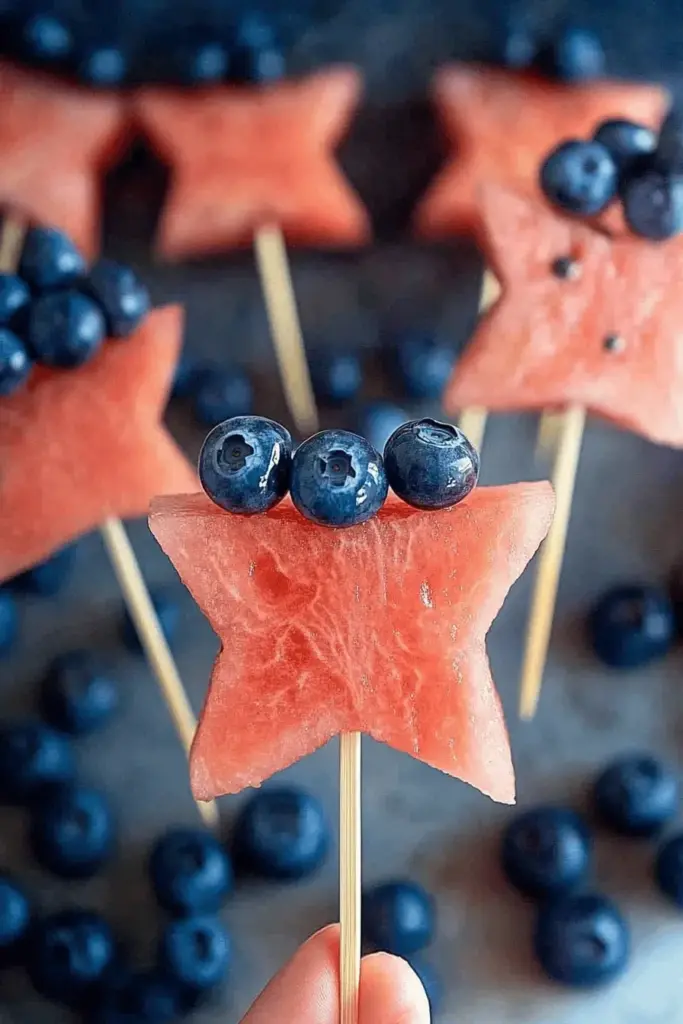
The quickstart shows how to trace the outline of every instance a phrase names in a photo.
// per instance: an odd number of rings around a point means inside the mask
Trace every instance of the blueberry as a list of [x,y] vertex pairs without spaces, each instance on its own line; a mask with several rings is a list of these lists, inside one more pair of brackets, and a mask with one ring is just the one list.
[[300,445],[293,457],[291,479],[291,497],[298,510],[307,518],[321,525],[337,527],[350,527],[364,522],[377,513],[386,499],[388,487],[382,457],[364,438],[343,430],[328,430],[317,433]]
[[279,880],[301,879],[312,874],[321,867],[328,853],[330,842],[329,826],[321,803],[311,794],[293,787],[273,787],[262,790],[250,797],[241,809],[234,826],[233,850],[236,862],[242,870],[266,879]]
[[552,45],[552,69],[556,77],[565,82],[580,82],[593,80],[604,76],[606,69],[605,53],[600,39],[593,31],[577,26],[566,26],[557,36]]
[[420,980],[426,993],[432,1017],[434,1019],[439,1012],[443,1000],[444,990],[443,984],[441,979],[431,964],[425,961],[420,957],[410,957],[408,961]]
[[119,687],[102,658],[92,652],[84,650],[74,650],[58,656],[51,664],[41,685],[41,710],[44,717],[53,727],[74,735],[84,735],[103,727],[117,711],[120,701]]
[[432,941],[435,928],[435,905],[432,896],[419,884],[408,881],[391,881],[376,886],[364,892],[362,900],[362,915],[363,939],[372,948],[401,956],[408,957],[422,949]]
[[670,175],[651,167],[640,173],[635,173],[620,186],[625,219],[632,232],[650,240],[659,241],[669,239],[683,233],[683,178]]
[[88,1018],[90,1024],[169,1024],[185,1014],[186,1008],[183,1004],[182,993],[174,981],[160,971],[154,970],[135,974],[125,983],[109,989],[98,999],[94,1011]]
[[63,61],[70,56],[74,41],[70,28],[58,17],[49,13],[36,13],[29,17],[23,27],[21,35],[22,51],[27,58],[43,62]]
[[11,875],[0,869],[0,968],[14,965],[20,962],[23,958],[31,923],[32,911],[28,897],[22,888]]
[[355,352],[347,351],[319,352],[311,359],[310,366],[313,387],[316,395],[321,402],[333,405],[340,405],[352,400],[356,397],[361,387],[363,379],[361,361]]
[[98,45],[86,47],[80,56],[76,73],[79,80],[90,87],[107,89],[121,86],[126,80],[128,73],[128,58],[122,49],[113,44]]
[[0,273],[0,325],[21,332],[26,323],[27,315],[31,299],[31,294],[27,285],[19,276],[6,273]]
[[683,108],[676,106],[670,109],[661,126],[655,156],[656,167],[665,174],[672,175],[683,175]]
[[451,375],[455,361],[455,354],[452,346],[436,335],[426,332],[421,333],[415,332],[399,339],[396,343],[396,368],[400,382],[407,396],[417,399],[430,398],[436,399],[440,398]]
[[638,584],[617,586],[607,591],[597,602],[589,614],[588,621],[589,638],[596,656],[609,667],[627,669],[641,667],[664,656],[671,650],[675,635],[675,619],[672,606],[667,594],[654,587]]
[[211,428],[228,419],[238,416],[250,415],[253,404],[253,391],[251,383],[245,372],[237,367],[227,368],[214,367],[203,370],[194,381],[193,407],[196,420],[203,426]]
[[19,614],[14,596],[8,588],[0,586],[0,656],[9,653],[13,648],[19,634]]
[[513,819],[503,833],[501,855],[503,871],[510,884],[526,895],[538,898],[558,895],[570,889],[583,879],[589,867],[591,855],[591,841],[588,828],[584,820],[570,809],[559,807],[541,807],[524,812]]
[[[155,612],[165,638],[168,644],[172,645],[180,624],[181,614],[180,606],[172,594],[164,589],[155,589],[149,592]],[[127,608],[125,607],[122,624],[122,637],[124,644],[128,650],[135,654],[143,654],[143,648],[136,627]]]
[[670,573],[668,590],[674,613],[677,632],[679,638],[683,637],[683,563],[678,563]]
[[630,952],[630,935],[628,926],[618,907],[608,898],[598,894],[581,894],[564,896],[541,907],[538,913],[533,940],[535,953],[541,967],[548,977],[564,985],[585,988],[606,983],[621,974],[627,965]]
[[37,292],[47,289],[66,287],[79,281],[86,273],[86,264],[82,255],[64,232],[53,227],[33,227],[27,232],[20,260],[19,275]]
[[75,545],[68,545],[59,550],[47,559],[22,573],[12,581],[12,586],[23,592],[48,597],[54,596],[62,590],[71,574],[75,558],[76,550]]
[[232,75],[236,80],[257,84],[263,84],[280,80],[286,73],[285,58],[276,41],[272,26],[258,11],[251,11],[243,16],[238,25],[231,69]]
[[369,403],[360,410],[356,426],[358,433],[366,438],[375,449],[382,452],[390,436],[404,423],[409,419],[408,413],[400,407],[387,402],[378,401],[373,403]]
[[183,349],[176,365],[171,391],[171,397],[175,399],[184,399],[190,397],[195,391],[202,376],[206,371],[196,359]]
[[219,82],[226,78],[231,62],[229,51],[219,39],[195,38],[191,34],[187,39],[171,47],[168,59],[170,63],[170,75],[173,80],[187,86],[204,86]]
[[559,144],[543,162],[540,172],[540,184],[542,191],[549,202],[564,212],[581,216],[593,216],[604,210],[616,196],[618,181],[617,166],[609,150],[599,142],[571,140]]
[[202,994],[219,985],[227,975],[231,960],[231,945],[229,936],[219,919],[209,916],[196,916],[170,922],[164,928],[159,945],[158,961],[162,972],[178,984],[190,1005]]
[[74,290],[60,290],[44,294],[34,301],[30,312],[27,333],[28,346],[37,361],[47,366],[62,368],[74,368],[88,361],[96,354],[106,337],[106,323],[100,307],[89,297]]
[[661,892],[679,907],[683,909],[683,833],[678,833],[666,841],[658,850],[654,866],[655,880]]
[[386,472],[389,485],[400,498],[412,506],[423,509],[437,509],[449,507],[463,500],[475,486],[478,478],[480,462],[477,452],[459,428],[429,419],[409,421],[399,427],[387,442],[384,455]]
[[500,64],[504,67],[514,70],[523,70],[531,67],[534,62],[539,49],[539,41],[525,18],[515,12],[505,18],[499,37],[495,62]]
[[88,293],[99,305],[103,311],[106,323],[107,333],[110,337],[121,338],[129,336],[139,325],[151,308],[151,300],[148,290],[131,267],[109,259],[101,259],[91,268],[84,286]]
[[0,724],[0,803],[25,804],[44,797],[53,786],[69,783],[73,779],[75,767],[71,745],[66,737],[40,722],[26,720],[21,722]]
[[32,368],[32,360],[26,347],[19,337],[7,328],[0,328],[0,398],[8,396],[22,387],[28,378]]
[[59,788],[33,812],[30,830],[30,844],[37,862],[46,870],[57,876],[68,879],[84,879],[92,877],[111,858],[115,841],[115,827],[111,808],[105,795],[94,789],[77,785]]
[[118,950],[111,927],[103,917],[95,912],[73,908],[52,914],[37,922],[30,936],[28,954],[28,972],[35,989],[44,997],[77,1009],[85,1008],[96,998],[98,991],[106,982],[107,976],[114,968]]
[[621,835],[636,837],[649,837],[655,835],[675,816],[678,806],[678,787],[676,778],[669,768],[650,754],[633,754],[621,757],[612,762],[600,773],[593,787],[592,796],[597,815],[604,824]]
[[653,153],[657,144],[657,138],[655,132],[643,125],[624,119],[609,119],[600,123],[593,136],[594,140],[608,149],[617,167],[620,176],[630,171]]
[[208,833],[199,829],[178,828],[167,831],[155,843],[151,853],[149,865],[150,875],[157,900],[163,908],[174,914],[183,915],[215,913],[220,909],[232,889],[233,873],[230,858],[218,840]]
[[292,438],[285,428],[272,420],[256,416],[243,416],[230,419],[218,425],[208,435],[199,455],[199,478],[206,493],[217,505],[233,513],[252,514],[264,512],[278,504],[289,490],[292,460]]

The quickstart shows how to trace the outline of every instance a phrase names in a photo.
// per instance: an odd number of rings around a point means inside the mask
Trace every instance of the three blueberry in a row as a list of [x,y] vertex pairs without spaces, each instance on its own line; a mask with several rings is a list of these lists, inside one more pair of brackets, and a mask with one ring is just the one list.
[[307,439],[295,451],[290,433],[280,424],[259,416],[242,416],[222,422],[208,434],[199,456],[199,476],[205,492],[217,505],[233,513],[248,515],[265,512],[280,502],[289,490],[293,503],[304,517],[323,526],[348,527],[364,522],[380,511],[390,488],[409,505],[426,510],[447,508],[463,500],[476,484],[479,471],[479,455],[459,428],[427,419],[406,422],[390,436],[382,456],[365,438],[344,430],[324,430]]
[[667,240],[683,231],[683,114],[676,108],[671,108],[658,133],[645,126],[627,120],[615,119],[605,121],[597,127],[592,140],[570,140],[560,143],[543,162],[540,172],[541,189],[548,200],[562,211],[578,216],[592,217],[601,213],[616,200],[620,198],[627,225],[637,235],[652,240]]
[[35,363],[54,368],[76,368],[93,357],[107,338],[127,338],[135,329],[150,309],[150,294],[130,267],[103,258],[89,269],[82,255],[65,233],[51,227],[32,227],[26,234],[17,274],[0,273],[0,397],[12,394],[25,383]]

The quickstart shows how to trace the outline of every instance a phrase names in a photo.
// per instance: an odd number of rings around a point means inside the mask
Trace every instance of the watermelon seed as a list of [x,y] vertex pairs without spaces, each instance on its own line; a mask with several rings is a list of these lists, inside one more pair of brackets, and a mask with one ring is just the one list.
[[581,275],[581,265],[579,261],[570,256],[562,256],[554,260],[551,266],[552,272],[556,277],[565,280],[577,280]]
[[625,339],[620,334],[608,334],[604,339],[603,346],[606,351],[612,353],[620,353],[624,351],[625,347]]

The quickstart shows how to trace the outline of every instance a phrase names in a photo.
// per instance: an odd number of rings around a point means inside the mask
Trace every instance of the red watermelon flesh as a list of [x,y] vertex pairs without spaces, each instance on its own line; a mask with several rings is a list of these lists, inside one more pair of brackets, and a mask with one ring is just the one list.
[[224,512],[203,495],[179,495],[153,501],[150,527],[221,640],[221,646],[191,753],[191,779],[194,796],[204,800],[257,785],[343,731],[361,731],[469,783],[503,803],[514,801],[514,777],[505,723],[488,664],[484,638],[509,589],[529,561],[549,527],[553,505],[551,486],[541,483],[477,489],[462,504],[441,512],[419,512],[391,496],[377,517],[353,529],[333,530],[310,524],[287,501],[263,516],[241,517]]
[[108,342],[94,360],[74,371],[35,370],[24,390],[0,400],[0,582],[34,565],[70,541],[101,524],[108,517],[134,517],[146,515],[152,495],[196,487],[196,474],[161,422],[181,343],[182,311],[174,306],[154,311],[130,339]]

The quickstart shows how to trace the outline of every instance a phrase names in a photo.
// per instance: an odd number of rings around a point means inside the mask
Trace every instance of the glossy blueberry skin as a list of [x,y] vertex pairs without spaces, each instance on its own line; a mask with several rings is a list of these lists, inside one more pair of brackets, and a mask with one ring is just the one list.
[[567,26],[557,35],[552,47],[553,70],[556,77],[565,82],[581,82],[593,80],[604,76],[606,69],[605,53],[601,42],[597,35],[590,30],[576,26]]
[[616,198],[618,183],[617,167],[609,150],[599,142],[591,141],[570,140],[557,146],[544,161],[540,170],[540,188],[550,203],[564,212],[580,216],[593,216],[604,210]]
[[277,43],[272,25],[257,11],[252,11],[243,15],[237,27],[235,45],[231,65],[231,77],[237,81],[256,84],[265,84],[279,81],[286,74],[286,65],[284,56]]
[[683,910],[683,833],[679,833],[669,838],[660,848],[657,853],[654,866],[654,875],[655,881],[662,894]]
[[0,327],[0,397],[7,397],[21,388],[27,380],[33,367],[33,363],[28,350],[23,341],[9,329]]
[[69,1006],[75,1009],[84,1009],[92,1003],[116,964],[117,944],[110,925],[102,916],[92,911],[74,908],[61,911],[39,920],[31,932],[28,951],[28,971],[30,979],[37,992],[46,998]]
[[409,881],[390,881],[376,886],[365,891],[362,898],[362,917],[363,939],[372,948],[408,958],[428,945],[434,937],[436,910],[433,898],[420,884]]
[[354,399],[360,391],[363,380],[361,361],[354,351],[319,352],[311,359],[310,366],[313,387],[318,400],[329,405],[341,405]]
[[200,480],[207,495],[219,506],[233,513],[251,515],[264,512],[278,504],[289,490],[291,474],[293,444],[289,431],[274,421],[258,416],[235,417],[220,424],[209,433],[201,449],[198,466]]
[[679,106],[675,106],[670,109],[661,126],[655,156],[655,166],[666,175],[683,175],[683,110]]
[[59,877],[67,879],[86,879],[96,874],[112,856],[116,837],[116,829],[109,801],[103,793],[88,787],[73,785],[59,788],[33,812],[29,834],[31,847],[36,861],[46,870]]
[[389,437],[403,424],[409,420],[409,415],[403,408],[388,402],[379,401],[366,404],[359,412],[356,424],[357,432],[366,439],[378,452],[383,452]]
[[415,507],[428,510],[449,507],[463,500],[476,485],[480,466],[479,455],[459,428],[429,419],[406,422],[391,436],[386,445],[384,455],[386,474],[390,487],[402,500]]
[[396,340],[395,345],[396,369],[399,381],[408,397],[416,399],[440,398],[451,375],[455,362],[455,353],[452,346],[436,335],[428,332],[414,332]]
[[0,724],[0,803],[19,804],[29,804],[44,798],[53,787],[71,783],[75,772],[74,758],[70,742],[66,737],[43,723],[28,719],[16,722],[5,722]]
[[310,876],[322,866],[328,854],[330,843],[330,828],[322,804],[311,794],[294,787],[277,787],[273,786],[257,792],[242,806],[235,823],[233,835],[233,855],[239,870],[263,878],[273,880],[295,880]]
[[538,807],[522,813],[512,820],[503,833],[501,848],[501,861],[504,874],[510,884],[524,894],[538,899],[561,894],[572,888],[585,877],[591,861],[591,839],[588,827],[583,818],[566,807]]
[[671,603],[666,593],[654,587],[636,584],[617,586],[607,591],[594,606],[588,616],[588,636],[595,654],[606,665],[619,669],[631,669],[640,667],[665,656],[671,650],[675,636],[675,617]]
[[134,974],[122,984],[109,988],[97,1001],[95,1008],[87,1019],[88,1024],[170,1024],[184,1016],[188,1008],[184,1003],[181,991],[172,979],[159,970],[153,970]]
[[386,499],[388,488],[382,457],[364,438],[343,430],[320,431],[302,443],[293,455],[291,477],[291,500],[304,517],[320,525],[343,528],[363,523],[377,513]]
[[621,194],[625,220],[632,232],[644,238],[654,241],[660,241],[672,238],[683,232],[683,180],[679,177],[664,173],[655,168],[650,168],[639,173],[635,173],[621,185]]
[[63,61],[69,57],[73,49],[74,42],[72,34],[69,28],[60,18],[48,13],[36,13],[25,22],[21,34],[21,46],[24,57],[41,62],[49,63],[57,61]]
[[593,138],[608,149],[617,167],[621,182],[629,174],[649,161],[657,146],[657,134],[646,126],[624,119],[609,119],[602,122],[595,131]]
[[173,914],[181,916],[215,913],[221,908],[233,887],[233,873],[231,861],[225,849],[212,835],[200,829],[177,828],[169,830],[157,839],[151,852],[149,864],[150,877],[156,897],[161,907]]
[[148,290],[131,267],[109,259],[101,259],[92,267],[83,287],[104,312],[107,336],[117,338],[125,338],[135,331],[151,309],[151,299]]
[[76,76],[81,83],[93,88],[112,88],[122,85],[126,80],[129,68],[128,59],[124,51],[115,45],[104,45],[86,46],[82,51],[76,70]]
[[23,960],[32,919],[32,910],[30,902],[24,890],[11,875],[0,869],[0,968],[16,965]]
[[250,415],[253,405],[253,391],[251,383],[245,372],[237,367],[228,368],[213,367],[204,369],[194,380],[193,409],[196,420],[199,424],[208,428],[212,428],[222,422],[237,416]]
[[9,328],[14,331],[21,331],[25,325],[27,317],[27,313],[31,299],[31,294],[27,284],[17,275],[5,273],[0,273],[0,325]]
[[410,957],[408,961],[420,980],[426,993],[432,1018],[436,1017],[440,1010],[443,1001],[444,991],[443,983],[432,964],[419,957]]
[[0,586],[0,656],[10,653],[15,645],[19,631],[19,615],[17,606],[14,596],[9,588]]
[[47,293],[35,300],[30,311],[27,332],[27,341],[29,349],[38,362],[50,367],[61,368],[75,368],[87,362],[95,356],[106,337],[106,323],[100,307],[88,296],[74,290],[61,290]]
[[43,717],[55,728],[73,735],[85,735],[104,727],[116,713],[120,705],[120,693],[118,684],[110,672],[108,664],[97,654],[86,650],[72,650],[57,657],[51,664],[42,682],[40,692],[40,706]]
[[28,230],[20,259],[19,274],[33,290],[39,293],[47,289],[64,288],[76,283],[85,276],[87,268],[84,258],[66,234],[54,228],[36,226]]
[[[181,609],[173,594],[163,589],[155,589],[150,592],[153,606],[167,643],[172,646],[180,624],[181,616]],[[140,655],[144,652],[134,623],[127,608],[124,608],[122,627],[122,637],[125,647],[132,653]]]
[[56,552],[47,559],[21,574],[12,581],[12,586],[22,592],[47,597],[55,596],[63,589],[71,574],[75,560],[76,550],[75,545],[69,545]]
[[564,985],[577,988],[591,988],[611,981],[625,970],[630,956],[630,934],[628,925],[617,906],[607,897],[597,894],[564,895],[544,905],[538,910],[533,941],[535,954],[542,969],[549,978]]
[[678,809],[678,785],[674,772],[651,754],[637,753],[618,758],[606,766],[595,781],[592,792],[594,807],[601,822],[620,835],[632,837],[651,837],[660,832],[666,824],[674,818]]
[[197,997],[222,983],[227,975],[232,958],[232,949],[229,935],[219,919],[211,916],[196,916],[172,921],[165,926],[160,939],[157,959],[161,971],[179,985],[185,997],[185,1001],[191,1005]]

